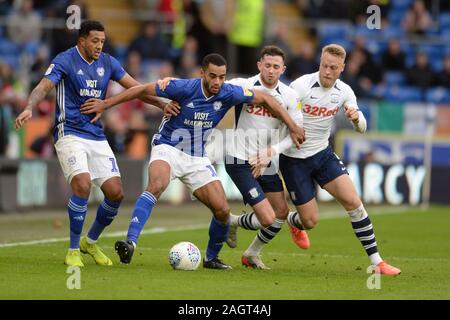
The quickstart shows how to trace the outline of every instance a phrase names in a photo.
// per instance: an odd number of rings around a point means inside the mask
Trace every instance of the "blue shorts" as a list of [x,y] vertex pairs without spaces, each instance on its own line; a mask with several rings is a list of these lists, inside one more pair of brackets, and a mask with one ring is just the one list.
[[280,170],[282,174],[291,199],[295,206],[307,203],[316,196],[315,182],[322,187],[327,183],[344,174],[348,174],[347,170],[342,162],[336,154],[332,150],[329,145],[326,149],[306,159],[302,159],[289,157],[282,154],[280,156]]
[[284,190],[282,182],[278,174],[267,175],[263,175],[255,179],[252,174],[251,165],[246,161],[232,157],[227,156],[225,166],[227,172],[242,195],[245,203],[252,206],[260,202],[266,198],[265,193],[270,192],[280,192]]

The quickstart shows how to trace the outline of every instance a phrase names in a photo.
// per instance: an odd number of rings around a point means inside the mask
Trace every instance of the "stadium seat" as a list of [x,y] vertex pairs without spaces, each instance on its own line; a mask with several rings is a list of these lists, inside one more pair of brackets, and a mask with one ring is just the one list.
[[412,4],[413,0],[392,0],[394,1],[390,1],[390,3],[392,10],[407,10]]
[[421,45],[420,48],[420,50],[426,52],[428,56],[429,61],[432,62],[432,60],[442,60],[443,55],[444,47],[440,45]]
[[423,95],[421,89],[417,87],[409,86],[387,86],[387,90],[386,90],[384,98],[388,101],[393,102],[416,102],[423,101]]
[[441,87],[437,87],[439,88],[434,88],[427,90],[426,95],[426,101],[430,103],[450,103],[450,89],[445,88]]
[[434,72],[439,72],[443,70],[443,59],[441,58],[439,59],[431,59],[429,62],[431,67]]
[[442,30],[450,29],[450,13],[441,13],[439,16],[439,28]]
[[13,70],[18,70],[20,67],[20,63],[19,56],[17,55],[0,55],[0,61],[2,61],[10,65]]
[[336,38],[332,37],[325,37],[327,38],[323,38],[320,42],[320,47],[322,47],[329,44],[334,43],[338,44],[344,47],[347,51],[351,51],[351,50],[353,47],[353,42],[341,37]]
[[335,38],[344,38],[351,33],[352,29],[352,27],[347,24],[343,23],[320,23],[318,27],[318,34],[320,38],[330,37]]
[[7,39],[1,38],[0,39],[0,55],[18,55],[19,53],[19,49],[17,45],[13,42]]
[[395,26],[400,26],[406,11],[400,10],[391,10],[388,15],[389,24]]
[[405,76],[403,72],[399,71],[389,71],[384,73],[384,81],[388,87],[389,86],[402,85],[405,83]]
[[35,56],[37,53],[41,44],[38,42],[28,42],[24,44],[23,48],[23,52],[24,52],[33,56]]
[[116,53],[116,57],[115,58],[119,60],[122,64],[125,64],[127,57],[128,47],[126,46],[117,45],[115,48]]

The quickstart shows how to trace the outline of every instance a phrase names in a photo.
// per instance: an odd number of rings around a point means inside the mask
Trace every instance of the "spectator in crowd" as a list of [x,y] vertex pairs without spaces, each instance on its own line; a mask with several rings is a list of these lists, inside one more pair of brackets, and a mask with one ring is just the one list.
[[145,75],[146,71],[142,64],[142,58],[139,52],[135,51],[130,51],[127,56],[126,62],[125,65],[125,70],[134,78],[138,81],[140,82],[144,82],[147,80],[146,79]]
[[430,28],[432,24],[432,19],[430,14],[427,9],[423,0],[415,0],[412,5],[410,9],[409,8],[402,22],[402,27],[406,32],[411,33],[422,34]]
[[35,139],[32,143],[30,147],[30,149],[35,155],[40,157],[41,158],[48,158],[46,159],[53,158],[56,154],[56,152],[54,147],[53,136],[53,128],[51,127],[48,131],[46,135],[40,136]]
[[308,74],[316,72],[320,66],[316,60],[316,48],[314,44],[310,41],[304,41],[293,49],[292,57],[288,61],[286,65],[286,75],[289,80],[292,81],[305,74]]
[[14,85],[15,81],[13,76],[13,72],[11,68],[8,64],[4,63],[0,59],[0,156],[5,156],[9,142],[9,138],[10,124],[15,107],[20,104],[20,97],[18,93],[14,90]]
[[434,84],[435,80],[435,75],[428,61],[428,57],[426,53],[422,51],[418,51],[416,55],[416,59],[414,65],[407,69],[406,73],[406,77],[408,84],[419,87],[422,89],[427,89]]
[[370,79],[371,83],[375,83],[375,84],[380,82],[382,78],[382,74],[380,69],[378,65],[374,61],[371,53],[366,48],[366,38],[361,35],[357,35],[354,39],[354,46],[350,54],[350,59],[353,56],[358,56],[354,58],[359,61],[360,68],[359,75],[360,77]]
[[286,59],[288,60],[292,57],[292,52],[291,48],[289,44],[289,27],[287,23],[283,21],[280,21],[275,24],[275,27],[271,35],[264,41],[264,45],[272,45],[276,46],[280,48],[284,51]]
[[366,98],[371,97],[371,92],[372,84],[369,79],[364,77],[360,78],[361,67],[361,63],[359,59],[354,56],[349,58],[345,66],[344,71],[342,75],[342,80],[346,83],[353,88],[354,92],[356,96],[362,98]]
[[144,60],[165,60],[168,56],[170,48],[167,42],[163,37],[160,31],[159,23],[155,21],[148,21],[142,25],[142,29],[140,34],[132,41],[128,49],[128,52],[135,51],[139,53]]
[[199,44],[197,40],[192,36],[187,37],[180,55],[176,63],[176,71],[177,75],[181,78],[189,78],[194,69],[198,67],[199,55],[198,48]]
[[116,108],[113,108],[104,113],[102,120],[104,128],[105,135],[108,142],[112,150],[116,154],[121,154],[125,152],[125,148],[127,135],[127,122],[122,118],[120,110]]
[[445,88],[450,89],[450,54],[448,54],[444,57],[443,62],[443,69],[438,73],[437,78],[437,82],[436,84]]
[[14,42],[19,45],[24,45],[30,43],[36,43],[40,40],[42,33],[42,23],[41,18],[33,9],[33,0],[16,0],[15,4],[18,9],[13,11],[8,18],[8,34],[10,39]]
[[351,0],[326,0],[328,1],[320,0],[296,0],[296,3],[299,9],[306,17],[311,18],[316,18],[339,19],[350,19],[350,10],[347,8],[350,8]]
[[406,55],[401,49],[399,40],[394,38],[390,38],[388,42],[388,47],[382,54],[382,65],[383,71],[405,71],[405,59]]
[[[206,42],[210,44],[208,54],[212,52],[218,53],[227,58],[227,50],[228,40],[227,35],[231,29],[231,19],[228,18],[232,16],[233,8],[233,1],[213,0],[204,0],[200,8],[200,16],[201,22],[206,28],[209,34]],[[204,54],[200,54],[200,56],[204,56]]]
[[265,0],[234,0],[234,9],[232,19],[232,26],[228,38],[231,44],[233,45],[234,57],[231,61],[235,61],[237,65],[233,66],[231,63],[229,72],[235,72],[242,75],[249,75],[257,72],[254,60],[258,53],[259,47],[263,44],[264,34],[263,30],[264,22]]

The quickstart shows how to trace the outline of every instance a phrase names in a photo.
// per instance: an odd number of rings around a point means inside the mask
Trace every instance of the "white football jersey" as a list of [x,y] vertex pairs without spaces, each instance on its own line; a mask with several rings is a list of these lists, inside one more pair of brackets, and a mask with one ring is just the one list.
[[[340,109],[344,109],[344,105],[358,109],[356,97],[350,86],[338,79],[331,88],[325,88],[320,85],[319,78],[319,72],[316,73],[304,75],[292,82],[289,86],[294,89],[298,97],[298,102],[300,102],[303,115],[303,125],[306,139],[299,150],[294,147],[291,147],[282,153],[288,156],[298,158],[307,158],[325,149],[329,143],[329,138],[334,117]],[[365,123],[365,118],[359,110],[359,121]]]
[[[235,107],[235,123],[233,141],[227,141],[227,155],[248,161],[249,156],[256,154],[258,150],[265,148],[269,145],[277,143],[281,136],[285,134],[285,126],[283,122],[271,114],[267,109],[260,105],[246,104]],[[302,125],[301,120],[302,118],[300,108],[297,108],[297,95],[295,91],[279,81],[276,87],[273,89],[266,88],[261,81],[260,74],[247,79],[241,78],[235,78],[226,82],[250,89],[255,89],[263,91],[271,95],[286,109],[293,119],[300,119],[298,125]],[[296,118],[292,114],[297,114]]]

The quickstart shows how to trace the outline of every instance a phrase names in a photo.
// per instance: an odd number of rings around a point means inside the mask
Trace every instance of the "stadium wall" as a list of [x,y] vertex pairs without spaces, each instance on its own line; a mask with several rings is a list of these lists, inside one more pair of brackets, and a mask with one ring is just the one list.
[[[35,208],[64,208],[71,193],[58,164],[57,160],[20,160],[0,159],[0,212],[31,210]],[[349,173],[354,182],[361,197],[367,203],[389,203],[394,205],[403,204],[417,205],[421,203],[426,174],[426,169],[422,164],[402,163],[383,164],[375,162],[358,161],[360,162],[346,162]],[[125,195],[125,202],[132,204],[145,187],[147,179],[147,161],[119,158],[118,162],[121,170]],[[450,181],[450,166],[434,165],[431,170],[430,202],[435,203],[450,204],[450,198],[448,192],[448,181]],[[174,180],[170,185],[160,200],[175,203],[190,201],[190,196],[187,190],[180,181]],[[217,165],[217,171],[229,199],[239,201],[243,199],[224,169],[223,165]],[[94,187],[89,202],[98,202],[102,200],[103,196],[99,188]],[[330,196],[318,188],[319,201],[330,201]]]

